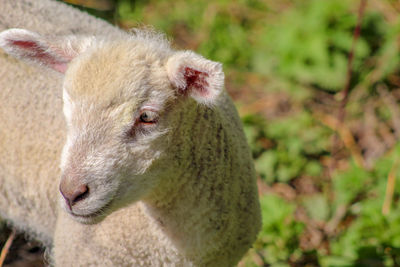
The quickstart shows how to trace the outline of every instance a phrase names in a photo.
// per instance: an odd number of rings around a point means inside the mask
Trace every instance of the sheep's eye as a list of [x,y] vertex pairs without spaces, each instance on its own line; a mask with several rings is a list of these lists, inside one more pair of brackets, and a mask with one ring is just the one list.
[[151,124],[156,123],[157,121],[158,115],[155,111],[149,110],[145,110],[140,114],[139,121],[140,123]]

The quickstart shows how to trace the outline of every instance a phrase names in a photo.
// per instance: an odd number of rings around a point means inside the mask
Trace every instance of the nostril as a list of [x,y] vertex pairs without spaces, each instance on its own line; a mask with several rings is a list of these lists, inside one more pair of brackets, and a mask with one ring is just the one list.
[[59,190],[65,200],[70,211],[72,207],[72,206],[76,204],[78,202],[88,197],[89,195],[89,188],[87,184],[78,183],[72,179],[72,180],[65,179],[61,179]]
[[89,189],[87,185],[83,185],[79,186],[69,200],[71,206],[75,205],[76,203],[86,198],[89,194]]

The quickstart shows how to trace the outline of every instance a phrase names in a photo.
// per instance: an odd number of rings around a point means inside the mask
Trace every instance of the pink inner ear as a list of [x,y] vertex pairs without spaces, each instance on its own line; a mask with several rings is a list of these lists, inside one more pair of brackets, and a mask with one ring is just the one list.
[[14,40],[13,40],[8,40],[12,45],[17,46],[21,48],[29,49],[36,48],[37,46],[37,44],[35,42],[31,41]]
[[9,43],[13,46],[15,46],[27,52],[26,55],[27,56],[33,60],[36,60],[45,64],[51,67],[57,71],[62,73],[66,73],[65,72],[67,68],[67,62],[65,62],[61,61],[49,52],[47,51],[43,48],[39,46],[37,42],[24,40],[8,40]]
[[188,93],[190,89],[194,89],[198,93],[202,95],[202,96],[206,96],[208,95],[208,91],[207,86],[208,88],[209,84],[206,79],[210,75],[206,72],[199,71],[195,69],[187,67],[185,67],[184,70],[184,78],[186,81],[186,87],[182,89],[183,93],[186,94]]
[[33,59],[43,61],[46,63],[54,63],[55,59],[54,57],[50,56],[48,52],[43,48],[39,46],[37,42],[32,41],[20,40],[8,40],[12,46],[16,46],[20,49],[25,50],[27,54],[26,55]]

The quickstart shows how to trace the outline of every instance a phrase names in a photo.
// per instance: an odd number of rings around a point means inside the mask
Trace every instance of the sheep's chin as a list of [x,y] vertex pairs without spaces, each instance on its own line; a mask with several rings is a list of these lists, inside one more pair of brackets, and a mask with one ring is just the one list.
[[75,221],[76,221],[83,224],[95,224],[99,222],[104,219],[106,215],[102,213],[102,214],[84,215],[77,215],[70,213],[69,213]]

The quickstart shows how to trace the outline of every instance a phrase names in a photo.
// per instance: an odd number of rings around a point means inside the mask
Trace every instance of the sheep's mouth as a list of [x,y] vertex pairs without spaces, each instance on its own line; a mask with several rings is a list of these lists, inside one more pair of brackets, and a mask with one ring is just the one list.
[[104,219],[109,212],[109,208],[111,205],[112,201],[110,201],[96,211],[89,214],[77,214],[73,212],[70,212],[74,219],[78,220],[80,222],[87,224],[91,224],[96,223],[101,220]]

